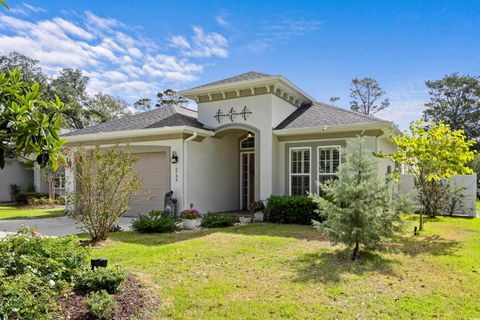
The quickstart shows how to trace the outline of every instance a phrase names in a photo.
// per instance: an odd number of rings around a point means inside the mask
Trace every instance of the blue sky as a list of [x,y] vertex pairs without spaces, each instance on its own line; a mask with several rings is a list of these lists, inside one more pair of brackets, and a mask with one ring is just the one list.
[[53,75],[61,68],[67,66],[80,68],[90,77],[89,92],[101,91],[119,96],[130,102],[144,96],[154,96],[156,92],[168,88],[182,89],[252,70],[283,75],[321,101],[327,102],[331,96],[341,96],[338,106],[349,107],[349,84],[353,77],[372,76],[380,82],[391,101],[391,107],[379,116],[396,122],[402,128],[421,115],[427,96],[424,80],[441,78],[444,74],[454,72],[473,75],[480,75],[480,1],[191,1],[30,1],[25,2],[10,0],[11,12],[0,11],[0,55],[15,50],[39,60],[45,71]]

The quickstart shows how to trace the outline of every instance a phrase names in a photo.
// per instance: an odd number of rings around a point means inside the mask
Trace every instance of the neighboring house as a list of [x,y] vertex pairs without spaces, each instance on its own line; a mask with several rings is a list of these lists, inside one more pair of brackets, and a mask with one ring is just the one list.
[[26,162],[22,160],[12,159],[6,159],[5,167],[0,170],[0,202],[12,202],[12,198],[10,185],[15,184],[22,189],[28,188],[32,186],[34,182],[34,173],[33,166],[25,163]]
[[[172,190],[178,202],[178,211],[187,208],[192,204],[203,212],[244,210],[253,200],[265,200],[271,195],[303,195],[309,192],[320,192],[317,181],[334,177],[337,167],[342,160],[340,149],[359,134],[364,136],[367,148],[373,151],[394,152],[394,147],[389,138],[396,129],[393,123],[315,101],[311,96],[282,76],[271,75],[257,72],[250,72],[183,91],[179,94],[197,101],[199,112],[179,107],[165,107],[75,131],[63,136],[70,147],[99,145],[103,146],[124,145],[140,159],[135,166],[142,179],[144,196],[136,196],[131,203],[131,213],[144,213],[152,209],[163,209],[165,192]],[[383,158],[379,162],[378,173],[385,174],[392,170],[392,163]],[[75,183],[71,172],[67,172],[66,192],[75,190]]]

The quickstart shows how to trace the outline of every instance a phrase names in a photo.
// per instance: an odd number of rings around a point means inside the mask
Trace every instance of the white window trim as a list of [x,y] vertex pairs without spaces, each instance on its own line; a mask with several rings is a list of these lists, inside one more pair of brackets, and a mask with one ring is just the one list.
[[[317,149],[317,178],[321,176],[333,176],[331,175],[337,176],[339,172],[331,173],[320,173],[320,151],[321,149],[325,149],[338,148],[339,154],[339,165],[340,165],[342,160],[341,153],[341,146],[339,145],[330,145],[326,146],[318,146]],[[320,192],[320,183],[319,179],[318,178],[317,184],[317,193],[319,196]]]
[[308,177],[309,175],[309,192],[311,192],[311,185],[312,179],[311,181],[312,175],[312,148],[310,147],[290,147],[289,150],[289,160],[288,158],[289,164],[289,194],[291,197],[292,193],[292,186],[291,184],[293,175],[298,176],[304,176],[308,175],[304,173],[302,174],[293,174],[292,171],[292,165],[291,161],[292,157],[292,151],[297,150],[309,150],[310,154],[309,169]]
[[[239,146],[240,150],[251,150],[255,149],[255,145],[256,141],[255,142],[255,137],[247,137],[245,138],[241,140],[240,139],[240,144]],[[253,138],[254,140],[254,147],[244,148],[242,147],[242,143],[247,140]]]

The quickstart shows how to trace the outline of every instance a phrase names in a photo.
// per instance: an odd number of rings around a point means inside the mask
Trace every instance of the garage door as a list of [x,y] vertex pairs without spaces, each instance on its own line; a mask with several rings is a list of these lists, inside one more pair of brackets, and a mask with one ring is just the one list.
[[168,156],[166,152],[154,152],[152,153],[148,153],[134,154],[138,159],[134,166],[135,169],[139,175],[142,187],[142,190],[136,195],[132,199],[130,203],[130,211],[126,214],[131,215],[143,214],[147,213],[151,210],[163,210],[164,203],[164,194],[170,190],[170,176]]

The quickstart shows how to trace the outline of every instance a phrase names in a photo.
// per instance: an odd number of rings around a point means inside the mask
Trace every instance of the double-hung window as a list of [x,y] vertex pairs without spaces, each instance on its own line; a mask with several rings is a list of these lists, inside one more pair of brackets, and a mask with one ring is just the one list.
[[340,146],[322,146],[318,148],[318,171],[318,180],[319,184],[318,189],[318,193],[321,194],[321,183],[325,182],[325,181],[337,178],[337,173],[340,162]]
[[311,147],[296,147],[294,148],[290,148],[290,155],[289,159],[290,165],[289,171],[290,183],[290,195],[305,195],[310,192],[311,178]]

